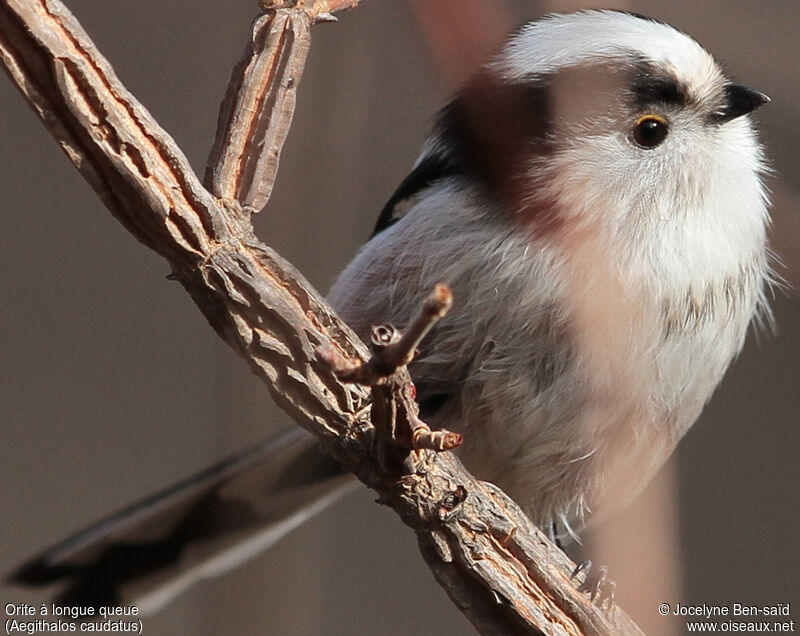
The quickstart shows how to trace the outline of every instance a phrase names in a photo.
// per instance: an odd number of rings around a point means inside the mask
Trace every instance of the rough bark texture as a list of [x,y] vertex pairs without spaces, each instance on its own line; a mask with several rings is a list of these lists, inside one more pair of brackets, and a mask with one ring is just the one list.
[[248,212],[266,204],[277,167],[278,155],[288,129],[313,22],[330,18],[328,12],[357,5],[357,0],[285,2],[257,17],[244,59],[235,70],[220,116],[220,126],[205,179],[211,193],[201,185],[179,148],[121,83],[69,11],[58,0],[0,0],[0,55],[10,77],[71,160],[116,217],[137,239],[163,256],[218,334],[247,360],[254,372],[266,382],[276,400],[299,424],[320,438],[327,450],[363,480],[417,532],[423,556],[450,597],[483,634],[641,634],[621,609],[600,610],[569,579],[573,565],[498,488],[472,478],[453,454],[414,449],[412,460],[391,471],[377,454],[387,443],[407,458],[410,451],[385,438],[387,422],[399,413],[415,412],[411,381],[404,367],[383,384],[371,388],[339,381],[330,367],[314,353],[321,347],[349,360],[368,360],[368,351],[297,270],[255,237]]
[[[303,11],[283,9],[260,14],[252,24],[250,41],[242,59],[234,68],[221,108],[217,131],[205,178],[205,185],[214,195],[229,203],[238,202],[248,210],[257,212],[265,206],[270,196],[277,170],[280,151],[287,135],[294,109],[297,85],[301,77],[310,41],[309,37],[310,17]],[[262,147],[270,149],[264,153],[257,150]]]

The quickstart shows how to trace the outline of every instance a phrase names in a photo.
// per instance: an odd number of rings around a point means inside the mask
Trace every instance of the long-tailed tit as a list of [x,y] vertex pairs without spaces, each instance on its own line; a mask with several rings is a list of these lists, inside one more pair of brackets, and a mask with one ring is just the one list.
[[[548,17],[522,27],[443,109],[416,165],[382,211],[374,235],[334,284],[329,301],[362,337],[377,323],[406,324],[436,282],[447,282],[454,290],[455,306],[428,336],[411,368],[425,421],[465,433],[461,456],[474,475],[502,486],[540,526],[563,536],[584,523],[591,509],[602,513],[625,504],[646,485],[696,419],[743,343],[748,326],[764,305],[764,288],[769,276],[766,236],[767,198],[761,178],[765,162],[749,114],[769,99],[732,81],[698,42],[666,24],[625,12],[590,11]],[[346,481],[314,460],[310,437],[293,431],[58,545],[18,573],[29,582],[73,577],[61,600],[72,603],[135,602],[145,610],[155,608],[199,578],[215,575],[240,563],[330,502]],[[228,523],[223,510],[234,499],[240,514]],[[149,544],[136,544],[142,528],[148,529]],[[212,542],[203,521],[214,519]],[[286,487],[296,487],[295,497],[284,497]]]

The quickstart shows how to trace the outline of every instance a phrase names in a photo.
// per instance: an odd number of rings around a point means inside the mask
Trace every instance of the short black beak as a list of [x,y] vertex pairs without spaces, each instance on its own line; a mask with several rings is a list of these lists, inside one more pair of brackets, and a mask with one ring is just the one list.
[[771,101],[767,95],[756,90],[740,85],[734,84],[730,84],[725,87],[725,101],[722,109],[716,113],[714,118],[720,122],[725,122],[750,113],[761,106]]

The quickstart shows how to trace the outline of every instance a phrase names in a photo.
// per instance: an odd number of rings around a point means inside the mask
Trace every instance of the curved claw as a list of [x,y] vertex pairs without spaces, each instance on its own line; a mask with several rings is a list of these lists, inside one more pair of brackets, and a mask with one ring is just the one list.
[[591,601],[596,603],[603,608],[610,608],[614,602],[616,586],[616,582],[612,580],[608,579],[608,568],[603,565],[593,571],[591,560],[585,560],[576,566],[570,576],[570,580],[574,580],[577,575],[584,571],[586,572],[586,576],[584,580],[578,587],[579,592],[589,593]]
[[579,589],[581,591],[590,593],[590,598],[593,603],[596,598],[607,581],[608,570],[606,566],[601,566],[595,570],[588,572],[586,577],[583,583]]
[[570,580],[572,580],[580,573],[585,570],[590,572],[593,563],[589,560],[584,560],[575,567],[570,576]]
[[616,582],[609,579],[603,587],[599,596],[597,602],[601,607],[609,609],[614,605],[616,585]]

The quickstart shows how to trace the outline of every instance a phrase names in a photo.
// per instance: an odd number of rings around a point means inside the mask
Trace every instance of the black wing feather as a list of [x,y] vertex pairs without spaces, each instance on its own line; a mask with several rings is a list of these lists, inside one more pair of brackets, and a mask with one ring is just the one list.
[[436,181],[458,174],[463,171],[457,163],[443,153],[435,151],[423,157],[411,172],[401,183],[382,209],[375,225],[371,238],[392,225],[399,219],[394,214],[397,205],[409,199],[423,190],[429,187]]

